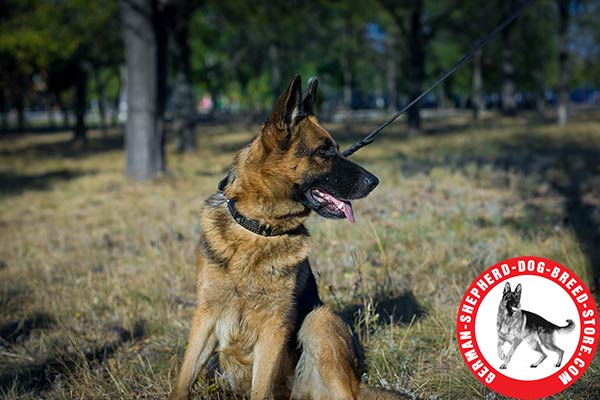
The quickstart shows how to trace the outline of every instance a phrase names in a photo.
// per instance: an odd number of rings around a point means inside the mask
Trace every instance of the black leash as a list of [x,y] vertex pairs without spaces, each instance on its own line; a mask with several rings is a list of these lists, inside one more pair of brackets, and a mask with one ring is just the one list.
[[407,111],[411,107],[422,99],[463,65],[467,62],[485,45],[497,34],[504,29],[523,12],[523,10],[534,0],[525,0],[517,9],[490,33],[479,41],[470,51],[457,62],[446,72],[435,81],[427,90],[423,92],[390,118],[361,140],[355,143],[342,152],[343,156],[348,157],[363,147],[373,142],[376,135],[393,122],[401,115]]

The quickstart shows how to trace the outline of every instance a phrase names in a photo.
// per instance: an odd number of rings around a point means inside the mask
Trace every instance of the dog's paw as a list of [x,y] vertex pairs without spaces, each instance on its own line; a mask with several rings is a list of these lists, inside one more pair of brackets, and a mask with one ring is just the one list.
[[500,367],[500,369],[506,369],[507,367],[507,365],[506,364],[502,364]]
[[537,368],[538,365],[536,364],[531,364],[530,367],[533,368]]
[[561,366],[561,362],[559,362],[555,364],[555,367],[560,367]]

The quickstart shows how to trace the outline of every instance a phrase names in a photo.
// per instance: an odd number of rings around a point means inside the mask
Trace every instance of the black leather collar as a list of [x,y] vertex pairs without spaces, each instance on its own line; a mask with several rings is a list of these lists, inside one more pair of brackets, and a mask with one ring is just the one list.
[[[270,225],[261,224],[260,221],[248,218],[241,214],[237,209],[235,205],[235,201],[225,197],[228,209],[234,220],[242,227],[256,234],[266,237],[278,236],[286,234],[301,233],[305,231],[304,225],[302,225],[290,231],[284,232],[278,232]],[[219,182],[217,191],[224,192],[229,180],[229,174]]]
[[258,220],[251,219],[246,217],[239,212],[236,207],[234,200],[226,199],[228,209],[230,213],[233,218],[239,225],[248,230],[256,234],[267,237],[283,235],[288,232],[283,232],[279,233],[274,230],[270,225],[261,224]]

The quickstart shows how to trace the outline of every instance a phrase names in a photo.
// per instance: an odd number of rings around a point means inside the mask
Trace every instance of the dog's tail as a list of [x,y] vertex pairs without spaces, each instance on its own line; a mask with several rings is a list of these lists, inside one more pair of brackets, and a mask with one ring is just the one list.
[[360,389],[358,395],[357,400],[403,400],[414,399],[415,397],[409,393],[401,393],[379,387],[370,386],[364,383],[360,383]]
[[574,330],[576,325],[575,324],[573,320],[570,319],[566,320],[567,324],[567,325],[563,327],[558,327],[557,332],[562,333],[568,333]]

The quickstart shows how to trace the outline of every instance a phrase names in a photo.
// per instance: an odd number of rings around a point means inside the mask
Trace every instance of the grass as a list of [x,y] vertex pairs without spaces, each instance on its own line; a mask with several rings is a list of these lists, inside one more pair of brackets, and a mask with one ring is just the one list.
[[[454,323],[459,301],[471,280],[491,264],[508,257],[531,254],[554,259],[572,268],[589,284],[593,265],[598,266],[600,207],[600,125],[598,114],[582,114],[565,129],[538,120],[490,118],[473,126],[464,116],[426,121],[427,136],[406,137],[400,124],[393,126],[377,142],[354,157],[381,178],[381,185],[369,198],[355,203],[356,224],[311,217],[307,224],[316,244],[311,259],[324,301],[352,320],[365,348],[367,371],[363,377],[371,383],[392,387],[422,398],[496,398],[467,371],[456,346]],[[133,183],[123,176],[122,138],[116,130],[107,139],[94,132],[86,149],[68,147],[69,134],[8,136],[0,139],[2,162],[0,166],[0,394],[7,399],[71,399],[164,398],[171,389],[184,349],[194,304],[194,249],[199,233],[199,212],[205,197],[214,191],[235,153],[257,130],[237,125],[199,126],[199,149],[193,154],[177,155],[168,149],[169,175],[147,183]],[[600,392],[600,364],[597,357],[584,376],[558,399],[597,399]],[[344,145],[366,132],[373,124],[326,125]],[[216,387],[199,384],[197,398],[229,398]]]

